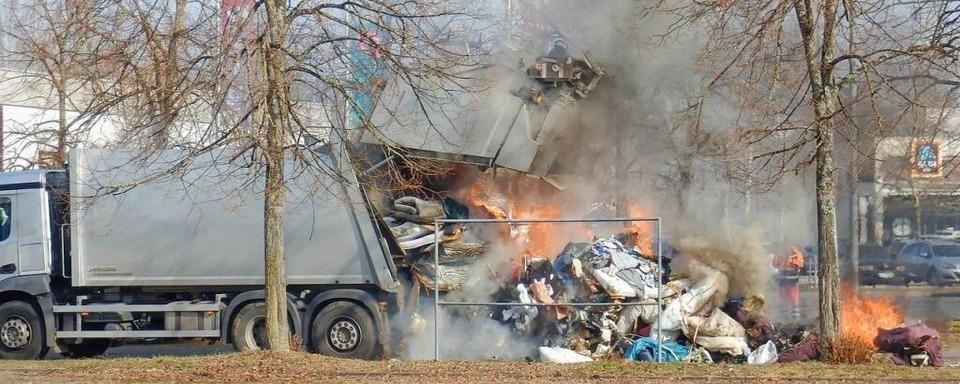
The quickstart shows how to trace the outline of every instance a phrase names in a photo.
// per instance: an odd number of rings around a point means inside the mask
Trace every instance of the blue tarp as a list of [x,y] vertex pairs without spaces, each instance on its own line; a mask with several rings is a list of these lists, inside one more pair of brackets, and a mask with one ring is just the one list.
[[[631,360],[648,361],[656,361],[657,343],[655,339],[648,337],[642,337],[635,340],[630,348],[625,351],[624,357]],[[661,361],[666,362],[684,360],[690,352],[689,347],[674,341],[665,341],[662,342]]]

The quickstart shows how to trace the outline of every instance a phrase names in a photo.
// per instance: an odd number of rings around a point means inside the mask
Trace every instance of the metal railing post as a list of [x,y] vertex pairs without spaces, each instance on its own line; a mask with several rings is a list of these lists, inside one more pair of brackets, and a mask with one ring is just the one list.
[[434,256],[434,299],[435,297],[434,305],[435,309],[434,318],[434,330],[435,338],[434,342],[435,346],[435,361],[440,361],[440,340],[439,321],[440,317],[439,310],[440,306],[439,289],[439,282],[440,278],[439,267],[439,248],[441,232],[440,231],[440,223],[438,219],[434,219],[434,224],[435,227],[434,232],[435,237],[433,246]]
[[662,330],[660,326],[663,308],[662,303],[662,273],[663,275],[662,253],[661,219],[657,217],[656,222],[657,261],[657,274],[656,278],[657,286],[657,310],[658,314],[657,319],[658,328],[657,335],[657,362],[662,363]]

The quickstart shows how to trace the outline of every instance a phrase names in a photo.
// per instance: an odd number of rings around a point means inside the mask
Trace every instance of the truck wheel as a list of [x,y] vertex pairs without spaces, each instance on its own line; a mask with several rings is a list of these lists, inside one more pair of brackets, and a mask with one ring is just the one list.
[[245,305],[236,315],[232,323],[231,331],[232,343],[235,349],[240,352],[256,350],[263,350],[268,348],[266,328],[266,307],[264,302],[259,301]]
[[34,360],[43,358],[49,349],[46,345],[44,331],[40,317],[31,305],[22,301],[11,301],[0,305],[0,359]]
[[[232,343],[236,351],[240,352],[258,350],[265,350],[269,347],[266,329],[266,304],[262,301],[258,301],[246,305],[235,315],[231,327],[231,333]],[[293,338],[294,326],[288,313],[288,327]]]
[[110,339],[88,339],[80,343],[71,344],[65,343],[59,344],[62,356],[68,359],[77,359],[90,358],[103,355],[110,346]]
[[373,359],[377,357],[377,330],[372,316],[362,307],[351,302],[337,301],[326,306],[318,313],[312,324],[310,336],[315,352],[329,356],[362,359]]

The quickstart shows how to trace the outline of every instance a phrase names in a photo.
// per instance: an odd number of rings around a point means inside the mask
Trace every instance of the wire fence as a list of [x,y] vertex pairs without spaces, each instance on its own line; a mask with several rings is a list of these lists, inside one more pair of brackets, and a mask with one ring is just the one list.
[[[529,219],[434,219],[434,233],[435,237],[433,245],[434,263],[434,361],[441,361],[440,348],[441,344],[440,319],[440,308],[444,306],[487,306],[504,307],[525,306],[548,307],[582,307],[605,306],[642,306],[657,305],[657,319],[662,315],[662,279],[661,275],[663,270],[662,245],[662,220],[658,217],[653,218],[597,218],[593,219],[579,218]],[[655,245],[657,261],[657,274],[656,279],[657,297],[656,302],[646,301],[626,302],[588,303],[575,303],[571,302],[555,303],[488,302],[440,301],[440,254],[441,228],[443,224],[521,224],[544,223],[627,223],[629,222],[651,222],[655,224]],[[662,335],[659,331],[656,341],[657,349],[657,362],[661,362],[662,346]]]

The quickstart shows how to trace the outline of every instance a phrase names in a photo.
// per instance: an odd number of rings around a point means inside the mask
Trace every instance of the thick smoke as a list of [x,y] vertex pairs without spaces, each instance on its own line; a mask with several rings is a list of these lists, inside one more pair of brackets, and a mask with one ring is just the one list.
[[[812,239],[811,188],[802,175],[788,181],[770,194],[757,194],[741,183],[726,180],[724,162],[691,149],[692,138],[686,136],[682,120],[684,109],[699,87],[698,54],[701,42],[693,34],[677,35],[663,41],[659,35],[670,21],[640,13],[635,2],[624,0],[593,2],[588,6],[577,0],[553,0],[542,3],[541,15],[563,35],[574,55],[587,49],[608,75],[595,90],[566,112],[556,142],[560,147],[551,178],[561,189],[521,189],[509,198],[562,208],[561,217],[595,216],[598,202],[613,207],[602,215],[624,217],[638,214],[630,207],[640,207],[643,215],[662,217],[664,241],[680,253],[673,270],[696,277],[701,272],[691,265],[704,265],[722,272],[729,280],[723,294],[744,296],[768,292],[771,282],[770,252],[784,252],[788,245],[806,246]],[[446,359],[512,359],[527,355],[537,346],[531,341],[516,340],[510,328],[487,318],[492,314],[496,317],[502,308],[456,308],[447,310],[442,322],[442,353]],[[447,295],[446,301],[491,301],[513,272],[509,262],[521,251],[511,244],[499,244],[494,235],[490,253],[472,269],[471,281],[464,290]],[[712,104],[705,109],[701,121],[707,135],[718,139],[733,133],[731,122],[737,111]],[[433,331],[430,323],[420,337],[407,339],[407,358],[431,358],[433,350]],[[507,186],[525,177],[498,170],[496,182]],[[462,174],[465,186],[494,176],[489,172]],[[422,313],[432,322],[433,305],[421,305]],[[586,241],[570,230],[571,236],[557,246],[562,248],[566,241]],[[445,316],[456,311],[460,316]],[[453,188],[461,197],[462,189]]]

